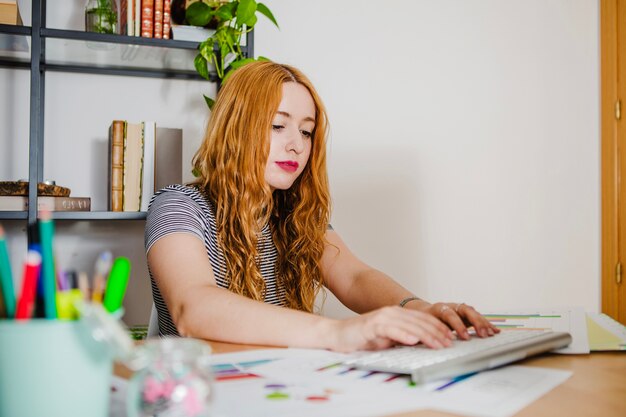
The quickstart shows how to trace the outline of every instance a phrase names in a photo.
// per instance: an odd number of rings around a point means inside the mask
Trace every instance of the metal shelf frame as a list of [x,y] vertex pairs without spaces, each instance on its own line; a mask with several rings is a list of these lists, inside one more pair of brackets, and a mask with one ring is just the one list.
[[[45,82],[45,72],[52,71],[106,75],[190,79],[204,79],[192,71],[156,68],[152,69],[112,66],[107,67],[84,65],[72,63],[46,63],[46,39],[62,39],[176,49],[196,50],[199,43],[188,41],[135,37],[113,34],[106,34],[46,28],[46,0],[32,0],[32,26],[0,25],[0,34],[7,34],[30,37],[31,41],[31,52],[30,63],[8,58],[0,58],[0,67],[30,70],[30,111],[29,134],[28,211],[10,211],[0,212],[0,220],[26,220],[29,226],[37,222],[37,184],[43,181],[44,160]],[[124,212],[90,211],[88,212],[52,212],[54,219],[72,221],[97,221],[144,220],[147,212]],[[246,34],[246,45],[241,48],[247,57],[254,57],[254,30]],[[221,82],[214,73],[209,81],[216,82],[218,90]]]

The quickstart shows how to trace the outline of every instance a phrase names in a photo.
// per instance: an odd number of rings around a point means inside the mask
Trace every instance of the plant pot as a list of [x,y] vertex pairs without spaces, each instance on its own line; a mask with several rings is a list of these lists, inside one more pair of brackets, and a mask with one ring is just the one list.
[[118,33],[117,26],[118,16],[116,0],[88,0],[85,10],[85,30],[89,32],[104,33],[114,34]]

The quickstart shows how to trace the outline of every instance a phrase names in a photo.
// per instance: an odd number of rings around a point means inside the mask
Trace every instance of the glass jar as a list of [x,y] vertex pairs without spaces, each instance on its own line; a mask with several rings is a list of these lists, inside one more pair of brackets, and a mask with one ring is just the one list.
[[136,367],[142,368],[135,373],[129,384],[127,409],[129,417],[138,416],[145,417],[149,416],[168,417],[209,417],[213,387],[213,378],[209,362],[210,349],[209,345],[198,340],[186,338],[149,339],[145,344],[138,348],[139,352],[137,356],[143,363]]
[[85,30],[88,32],[106,33],[113,34],[118,33],[117,26],[118,17],[117,4],[115,0],[88,0],[85,10]]

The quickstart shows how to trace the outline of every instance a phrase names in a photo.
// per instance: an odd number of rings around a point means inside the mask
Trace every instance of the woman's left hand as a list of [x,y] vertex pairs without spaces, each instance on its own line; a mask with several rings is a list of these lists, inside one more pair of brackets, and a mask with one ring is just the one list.
[[416,309],[430,314],[437,318],[454,330],[459,338],[466,340],[470,338],[468,327],[474,327],[476,334],[481,338],[493,336],[501,331],[491,323],[470,305],[463,303],[446,303],[440,302],[432,304],[423,302],[425,303],[415,303],[415,305],[408,304],[406,307]]

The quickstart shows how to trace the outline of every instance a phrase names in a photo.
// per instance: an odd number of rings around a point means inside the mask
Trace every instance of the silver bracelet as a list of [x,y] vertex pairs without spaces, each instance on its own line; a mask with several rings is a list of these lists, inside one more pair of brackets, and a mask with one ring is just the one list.
[[418,297],[414,296],[410,296],[412,297],[408,297],[402,300],[399,304],[400,307],[404,307],[405,305],[411,301],[418,300],[422,301],[422,299]]

